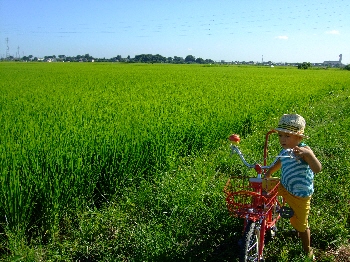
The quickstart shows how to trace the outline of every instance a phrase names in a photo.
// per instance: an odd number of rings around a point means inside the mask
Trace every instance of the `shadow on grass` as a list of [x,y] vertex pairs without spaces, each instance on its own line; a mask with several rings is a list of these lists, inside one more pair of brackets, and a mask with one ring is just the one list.
[[217,232],[213,232],[204,240],[200,240],[198,244],[194,243],[188,246],[187,250],[184,252],[173,252],[165,254],[152,258],[152,261],[172,261],[170,262],[180,261],[238,261],[239,255],[239,249],[238,242],[241,236],[240,233],[242,231],[242,227],[239,225],[226,225],[218,229]]

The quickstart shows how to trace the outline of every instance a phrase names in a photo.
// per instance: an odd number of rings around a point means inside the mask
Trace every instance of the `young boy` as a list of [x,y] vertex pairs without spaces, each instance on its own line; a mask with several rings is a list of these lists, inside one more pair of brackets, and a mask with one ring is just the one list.
[[308,138],[304,134],[305,122],[304,118],[297,114],[284,114],[280,120],[277,128],[275,129],[278,133],[280,143],[283,149],[292,149],[295,156],[295,158],[280,158],[277,163],[266,172],[265,177],[267,178],[271,176],[271,174],[281,169],[281,183],[278,189],[280,195],[284,197],[286,201],[293,210],[294,214],[290,220],[291,224],[298,232],[302,242],[303,250],[311,257],[313,257],[312,250],[310,246],[310,230],[308,224],[308,216],[310,209],[310,203],[311,197],[314,191],[313,183],[314,173],[321,172],[322,166],[320,162],[309,147],[300,141],[304,138]]

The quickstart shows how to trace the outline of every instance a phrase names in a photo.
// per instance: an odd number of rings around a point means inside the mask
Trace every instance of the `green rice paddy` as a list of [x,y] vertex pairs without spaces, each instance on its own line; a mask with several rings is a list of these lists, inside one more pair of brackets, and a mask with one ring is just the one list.
[[[0,63],[0,200],[0,259],[23,261],[218,261],[235,261],[237,257],[237,243],[242,227],[241,221],[228,216],[222,190],[227,178],[234,173],[247,172],[238,159],[230,157],[228,135],[238,133],[242,138],[241,148],[251,161],[261,161],[265,133],[276,125],[282,113],[296,113],[303,115],[307,122],[306,132],[311,138],[307,141],[323,164],[323,171],[316,176],[310,223],[313,244],[321,261],[333,261],[331,250],[348,244],[350,223],[349,214],[350,195],[349,118],[350,77],[348,71],[336,69],[321,70],[300,70],[284,67],[267,68],[261,67],[99,63],[5,63]],[[284,220],[276,239],[265,247],[269,261],[302,261],[301,242],[285,233],[291,226]],[[277,140],[272,142],[271,155],[278,150]]]

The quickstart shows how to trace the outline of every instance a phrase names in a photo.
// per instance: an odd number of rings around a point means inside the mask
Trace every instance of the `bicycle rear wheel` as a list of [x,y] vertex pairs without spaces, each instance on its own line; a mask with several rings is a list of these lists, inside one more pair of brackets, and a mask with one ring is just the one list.
[[260,234],[260,226],[258,222],[248,221],[246,226],[241,244],[242,244],[240,250],[240,261],[243,262],[264,261],[261,257],[259,261],[259,256]]

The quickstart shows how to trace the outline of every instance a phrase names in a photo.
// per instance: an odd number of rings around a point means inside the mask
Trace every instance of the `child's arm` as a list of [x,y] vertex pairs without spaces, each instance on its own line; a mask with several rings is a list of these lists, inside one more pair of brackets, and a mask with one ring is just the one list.
[[271,174],[272,174],[277,171],[281,168],[281,162],[279,159],[274,166],[273,166],[269,169],[267,171],[264,176],[266,178],[270,178]]
[[293,151],[296,156],[301,158],[308,163],[311,169],[314,173],[317,173],[321,171],[322,169],[322,165],[315,155],[314,154],[310,147],[306,146],[304,147],[300,147],[296,146],[293,150]]

